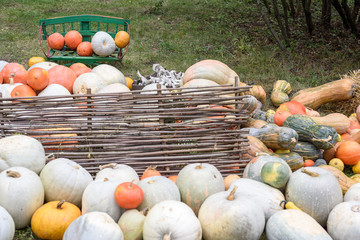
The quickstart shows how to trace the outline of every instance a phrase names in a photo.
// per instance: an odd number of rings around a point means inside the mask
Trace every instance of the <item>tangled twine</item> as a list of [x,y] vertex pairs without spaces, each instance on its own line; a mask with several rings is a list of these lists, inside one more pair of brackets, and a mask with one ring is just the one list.
[[182,80],[184,73],[180,72],[177,72],[173,70],[170,71],[166,69],[159,64],[153,64],[153,68],[154,72],[153,74],[146,77],[142,76],[138,69],[137,74],[140,79],[136,81],[137,86],[138,85],[143,86],[153,83],[158,83],[167,87],[168,88],[176,88],[180,87],[180,84]]

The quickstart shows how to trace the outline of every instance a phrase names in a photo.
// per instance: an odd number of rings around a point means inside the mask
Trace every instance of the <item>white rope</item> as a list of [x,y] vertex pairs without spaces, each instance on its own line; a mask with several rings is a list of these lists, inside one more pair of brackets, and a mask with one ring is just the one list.
[[153,83],[158,83],[167,87],[168,88],[175,88],[180,87],[180,84],[182,80],[184,73],[180,72],[177,72],[173,70],[170,71],[166,69],[159,64],[153,64],[153,68],[154,72],[153,74],[146,77],[142,76],[138,69],[137,74],[140,79],[136,81],[137,85],[144,86]]

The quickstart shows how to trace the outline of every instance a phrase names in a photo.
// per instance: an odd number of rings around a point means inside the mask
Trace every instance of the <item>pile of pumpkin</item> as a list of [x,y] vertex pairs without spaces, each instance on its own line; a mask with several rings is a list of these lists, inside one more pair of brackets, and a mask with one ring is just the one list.
[[87,89],[90,89],[90,94],[116,92],[130,92],[133,80],[129,77],[125,77],[123,73],[117,68],[108,64],[101,64],[91,69],[91,68],[82,63],[74,63],[69,67],[52,62],[48,62],[43,59],[30,59],[28,71],[22,64],[14,62],[9,63],[5,61],[0,61],[0,90],[3,98],[18,97],[49,96],[78,94],[82,95],[87,93]]
[[99,31],[94,34],[91,39],[91,42],[83,41],[83,37],[79,31],[72,30],[63,35],[56,31],[47,38],[47,43],[48,47],[54,50],[62,50],[65,48],[75,51],[80,56],[91,56],[95,53],[97,55],[101,57],[105,57],[110,55],[114,53],[116,47],[121,48],[125,48],[129,44],[130,40],[130,35],[125,31],[118,31],[114,38],[108,33],[103,31]]
[[175,176],[164,177],[153,167],[146,168],[140,179],[134,168],[123,164],[109,164],[101,166],[94,179],[82,166],[71,160],[63,158],[54,159],[45,164],[46,158],[42,144],[34,138],[23,135],[15,135],[0,139],[0,237],[4,240],[13,239],[15,230],[30,226],[34,234],[41,239],[62,239],[67,240],[80,239],[143,239],[147,240],[170,239],[174,240],[259,239],[266,234],[266,239],[358,239],[360,228],[360,183],[354,184],[344,195],[339,182],[328,168],[316,167],[305,167],[292,172],[289,166],[279,157],[267,155],[258,156],[247,165],[243,179],[236,175],[230,175],[224,178],[215,166],[205,163],[192,163],[187,165]]

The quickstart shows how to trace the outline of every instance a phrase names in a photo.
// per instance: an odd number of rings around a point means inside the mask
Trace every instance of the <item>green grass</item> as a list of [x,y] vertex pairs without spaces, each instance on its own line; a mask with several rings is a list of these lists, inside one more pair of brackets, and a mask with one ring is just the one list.
[[[338,18],[334,13],[334,28],[326,34],[317,27],[314,36],[307,35],[304,23],[299,20],[290,22],[293,27],[290,47],[285,51],[281,51],[275,42],[258,11],[254,1],[246,0],[239,1],[231,0],[196,0],[192,1],[178,0],[72,0],[66,1],[44,0],[18,0],[10,1],[0,0],[0,59],[20,63],[26,66],[29,58],[33,56],[44,56],[38,43],[39,29],[38,20],[53,17],[86,14],[95,14],[127,18],[131,20],[131,44],[122,64],[116,65],[125,75],[137,79],[138,69],[144,75],[152,74],[152,64],[157,63],[168,69],[184,72],[189,66],[203,59],[217,59],[227,64],[238,73],[242,82],[262,85],[270,96],[273,81],[280,79],[288,80],[295,91],[305,87],[316,86],[337,79],[342,75],[359,68],[360,54],[358,40],[348,33],[343,31]],[[17,232],[16,239],[32,239],[30,228]],[[318,8],[322,1],[316,1],[312,4]]]

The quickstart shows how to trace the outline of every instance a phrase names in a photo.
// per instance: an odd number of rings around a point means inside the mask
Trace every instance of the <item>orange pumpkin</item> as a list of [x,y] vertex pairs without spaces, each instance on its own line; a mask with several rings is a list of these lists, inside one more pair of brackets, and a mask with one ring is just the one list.
[[84,73],[91,72],[91,68],[87,67],[85,64],[81,63],[76,63],[72,64],[69,68],[73,70],[75,73],[77,77]]
[[336,150],[336,158],[338,158],[342,160],[346,165],[355,165],[360,159],[360,144],[355,141],[349,140],[348,140],[340,143]]
[[117,203],[120,207],[127,209],[133,209],[138,207],[142,202],[144,198],[143,190],[137,185],[135,183],[131,182],[125,182],[120,184],[119,184],[115,190],[114,196]]
[[13,62],[14,63],[9,63],[4,66],[1,72],[3,77],[3,83],[19,83],[26,84],[27,82],[27,77],[28,73],[25,68],[21,64]]
[[65,44],[71,49],[75,50],[77,47],[82,41],[82,36],[79,32],[75,30],[71,30],[65,34]]
[[120,31],[116,34],[115,39],[115,43],[117,47],[122,48],[126,47],[129,43],[130,41],[130,35],[126,32],[124,31]]
[[4,83],[3,82],[3,76],[1,70],[0,72],[0,84]]
[[148,177],[155,176],[161,176],[160,172],[156,170],[156,166],[149,166],[144,172],[141,178],[141,180],[142,180]]
[[276,111],[273,118],[275,124],[279,126],[283,126],[284,121],[288,118],[287,117],[291,116],[292,115],[289,111],[281,110],[280,111]]
[[65,87],[71,94],[73,90],[73,85],[77,77],[74,71],[72,70],[68,67],[62,65],[58,65],[53,67],[48,71],[49,79],[49,85],[52,84],[59,84]]
[[10,96],[13,97],[32,97],[36,96],[36,93],[30,86],[26,85],[18,85],[20,86],[16,86],[11,92]]
[[93,51],[91,43],[87,41],[83,42],[82,42],[77,46],[76,50],[78,55],[81,56],[91,56],[93,55]]
[[357,122],[353,120],[350,120],[350,125],[348,129],[347,128],[347,132],[349,132],[349,134],[352,130],[356,129],[360,129],[360,124]]
[[[48,151],[77,150],[77,148],[67,146],[69,145],[73,145],[78,144],[78,140],[69,140],[66,138],[76,138],[78,135],[75,133],[53,133],[51,132],[60,131],[71,131],[75,130],[73,128],[64,126],[64,127],[41,129],[34,129],[34,131],[45,132],[45,134],[38,135],[34,135],[30,136],[33,137],[37,139],[41,142],[44,147],[45,150]],[[52,147],[57,144],[57,147]]]
[[175,183],[176,184],[177,175],[171,175],[173,176],[169,176],[168,179],[169,179]]
[[28,73],[27,80],[27,84],[32,88],[35,90],[42,90],[49,85],[49,77],[48,73],[45,69],[37,67],[36,68],[32,68]]
[[79,208],[73,204],[68,202],[62,201],[52,201],[45,204],[35,211],[32,217],[31,222],[31,226],[32,230],[36,236],[42,239],[62,239],[64,233],[68,226],[77,218],[81,216],[81,212]]
[[316,163],[312,160],[308,159],[309,160],[305,160],[304,163],[304,167],[310,167],[314,165]]
[[306,115],[306,110],[305,106],[301,103],[297,101],[291,101],[283,103],[277,108],[276,112],[277,111],[283,110],[288,111],[292,114],[297,114]]
[[47,43],[49,47],[49,48],[57,50],[62,50],[65,44],[65,40],[63,36],[60,33],[56,32],[52,34],[47,38]]

